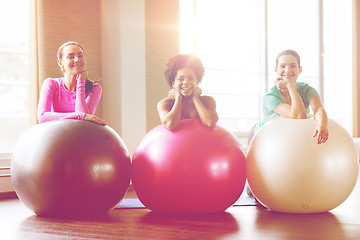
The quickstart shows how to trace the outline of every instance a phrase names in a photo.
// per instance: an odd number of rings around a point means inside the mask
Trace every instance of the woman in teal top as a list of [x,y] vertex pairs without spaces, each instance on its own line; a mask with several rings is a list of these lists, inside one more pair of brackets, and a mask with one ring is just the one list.
[[313,110],[314,117],[317,121],[317,125],[314,131],[313,137],[317,137],[318,144],[326,142],[328,138],[327,115],[324,109],[317,91],[309,85],[301,82],[297,82],[297,79],[302,70],[300,63],[300,57],[294,50],[285,50],[277,55],[275,71],[279,77],[274,81],[275,85],[265,96],[263,100],[263,120],[255,126],[254,131],[255,132],[262,126],[269,121],[281,116],[294,119],[306,119],[310,112],[310,108]]

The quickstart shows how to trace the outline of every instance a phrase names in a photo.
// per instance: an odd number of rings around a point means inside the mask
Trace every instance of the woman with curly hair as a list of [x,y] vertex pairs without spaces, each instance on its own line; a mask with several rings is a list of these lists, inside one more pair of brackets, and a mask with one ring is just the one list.
[[218,116],[216,110],[216,105],[215,100],[211,97],[202,95],[202,89],[198,86],[201,81],[204,74],[204,67],[200,59],[194,55],[186,54],[179,54],[169,59],[166,69],[164,73],[167,81],[171,89],[168,93],[168,97],[165,98],[158,102],[157,107],[161,122],[168,128],[171,130],[175,129],[179,124],[180,120],[185,119],[199,119],[206,127],[214,128],[218,120]]

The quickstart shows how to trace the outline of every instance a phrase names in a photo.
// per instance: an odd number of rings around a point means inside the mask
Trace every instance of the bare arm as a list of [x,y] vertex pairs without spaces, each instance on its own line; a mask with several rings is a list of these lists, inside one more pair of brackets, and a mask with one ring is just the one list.
[[216,124],[218,120],[218,116],[216,110],[216,103],[214,99],[212,97],[208,96],[203,96],[200,100],[200,96],[202,92],[201,88],[198,88],[194,91],[193,96],[193,102],[196,109],[199,115],[201,122],[206,126],[211,128],[215,127]]
[[173,130],[179,125],[181,118],[182,96],[181,94],[174,89],[169,90],[169,96],[166,98],[162,100],[157,104],[157,108],[161,123],[165,125],[168,129]]
[[286,103],[281,104],[277,106],[277,107],[273,109],[275,112],[284,117],[295,119],[306,119],[307,116],[305,107],[300,95],[299,94],[297,90],[297,87],[296,82],[289,82],[282,80],[279,78],[275,80],[275,84],[281,89],[283,88],[287,88],[290,98],[290,104]]
[[318,141],[318,144],[325,143],[328,139],[329,134],[327,126],[328,119],[327,116],[325,109],[324,109],[319,96],[315,96],[310,99],[310,105],[313,111],[315,120],[317,121],[317,124],[313,137],[319,136],[317,137]]

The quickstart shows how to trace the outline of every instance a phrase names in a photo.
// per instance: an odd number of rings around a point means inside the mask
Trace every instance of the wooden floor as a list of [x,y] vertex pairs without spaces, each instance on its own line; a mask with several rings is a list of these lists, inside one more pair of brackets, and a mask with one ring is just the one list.
[[[360,239],[360,186],[359,181],[354,191],[344,203],[330,212],[319,214],[282,214],[273,212],[258,206],[241,206],[231,207],[224,213],[208,215],[190,216],[165,215],[153,213],[146,209],[117,209],[110,211],[109,216],[98,219],[79,220],[51,219],[36,216],[17,199],[0,200],[0,240],[23,240],[32,239],[36,240],[57,239],[169,239],[261,239],[269,240],[294,239],[308,240],[315,239]],[[131,197],[132,191],[126,197]]]

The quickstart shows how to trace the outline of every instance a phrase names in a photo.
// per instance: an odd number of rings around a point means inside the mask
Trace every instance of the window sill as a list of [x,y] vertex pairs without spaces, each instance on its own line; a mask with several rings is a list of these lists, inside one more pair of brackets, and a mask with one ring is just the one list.
[[0,153],[0,194],[14,192],[14,190],[11,182],[10,169],[10,163],[12,155],[11,153]]
[[11,159],[12,155],[12,153],[8,152],[0,152],[0,161],[6,159]]

